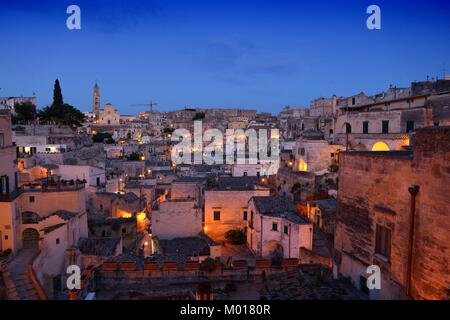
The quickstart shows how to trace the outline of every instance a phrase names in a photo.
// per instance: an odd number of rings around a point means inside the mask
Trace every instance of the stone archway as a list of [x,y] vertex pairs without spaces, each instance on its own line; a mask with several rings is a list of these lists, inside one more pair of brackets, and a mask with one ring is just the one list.
[[23,249],[38,249],[39,247],[39,240],[40,236],[38,231],[36,229],[32,228],[28,228],[23,231],[22,236],[22,241]]
[[346,122],[342,125],[341,132],[344,133],[350,133],[348,134],[352,133],[352,128],[350,123]]

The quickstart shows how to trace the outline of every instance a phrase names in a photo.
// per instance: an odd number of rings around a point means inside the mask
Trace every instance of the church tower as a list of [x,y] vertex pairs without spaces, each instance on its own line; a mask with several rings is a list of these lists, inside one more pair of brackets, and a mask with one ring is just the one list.
[[93,105],[92,112],[95,114],[96,118],[97,119],[98,119],[100,110],[100,92],[98,84],[97,85],[97,81],[94,86],[93,93]]

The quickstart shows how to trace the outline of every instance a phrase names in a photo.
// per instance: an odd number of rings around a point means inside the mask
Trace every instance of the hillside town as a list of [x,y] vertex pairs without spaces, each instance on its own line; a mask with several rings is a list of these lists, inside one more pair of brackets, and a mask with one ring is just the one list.
[[[306,107],[286,106],[276,115],[251,109],[198,107],[161,111],[155,101],[121,115],[118,107],[101,94],[101,82],[93,85],[91,112],[81,112],[64,101],[64,85],[55,80],[52,104],[40,111],[36,109],[39,96],[0,98],[0,299],[21,300],[285,300],[450,299],[450,77],[410,83],[408,87],[390,86],[381,92],[369,95],[362,92],[349,96],[317,97]],[[203,161],[179,162],[174,161],[181,132],[190,137],[195,134],[196,123],[200,123],[204,140],[189,149],[203,157]],[[238,132],[230,143],[221,140],[206,162],[207,130]],[[269,159],[260,149],[252,156],[245,146],[260,148],[262,143],[253,141],[249,132],[264,132],[270,137]],[[380,272],[375,287],[370,286],[373,266]],[[234,150],[242,142],[245,148]],[[79,279],[72,278],[80,270]]]

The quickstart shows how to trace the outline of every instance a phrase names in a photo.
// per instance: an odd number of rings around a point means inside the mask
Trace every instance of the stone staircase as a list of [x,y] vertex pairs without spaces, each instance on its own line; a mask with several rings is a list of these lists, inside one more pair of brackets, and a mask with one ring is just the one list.
[[29,275],[28,269],[38,251],[31,249],[24,249],[17,254],[11,262],[4,266],[3,278],[6,289],[6,293],[9,300],[39,300],[38,295]]

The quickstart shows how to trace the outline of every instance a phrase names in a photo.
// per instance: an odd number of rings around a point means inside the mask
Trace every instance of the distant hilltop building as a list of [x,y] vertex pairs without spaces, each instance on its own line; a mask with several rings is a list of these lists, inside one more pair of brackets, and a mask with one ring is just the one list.
[[35,93],[30,97],[26,97],[22,96],[18,97],[0,97],[0,110],[8,110],[13,111],[14,109],[15,104],[18,104],[26,102],[30,102],[34,105],[36,105],[36,95]]
[[98,124],[105,125],[119,125],[120,123],[120,116],[116,108],[110,103],[106,103],[103,109],[99,110],[99,115],[97,121]]
[[93,102],[92,111],[95,115],[97,119],[98,119],[100,111],[100,90],[98,85],[97,82],[96,82],[94,86],[93,93]]
[[120,125],[120,116],[116,108],[110,103],[106,103],[102,110],[100,107],[100,89],[98,83],[96,82],[93,89],[92,108],[92,112],[95,116],[96,123],[102,125]]

